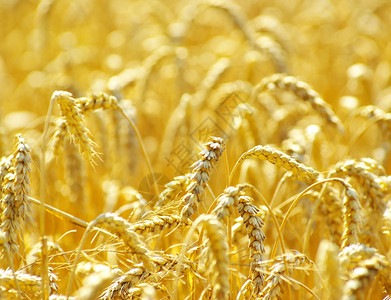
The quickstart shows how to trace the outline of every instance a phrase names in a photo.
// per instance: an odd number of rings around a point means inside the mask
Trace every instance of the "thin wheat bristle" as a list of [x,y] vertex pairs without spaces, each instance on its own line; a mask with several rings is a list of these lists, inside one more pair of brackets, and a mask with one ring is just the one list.
[[191,177],[190,182],[186,190],[186,194],[182,197],[182,201],[186,204],[185,205],[181,212],[182,222],[184,222],[194,214],[197,210],[197,205],[202,199],[202,195],[210,176],[211,171],[214,167],[224,150],[225,145],[223,139],[215,137],[211,137],[209,142],[205,144],[205,149],[199,153],[201,159],[196,162],[192,165],[193,172]]

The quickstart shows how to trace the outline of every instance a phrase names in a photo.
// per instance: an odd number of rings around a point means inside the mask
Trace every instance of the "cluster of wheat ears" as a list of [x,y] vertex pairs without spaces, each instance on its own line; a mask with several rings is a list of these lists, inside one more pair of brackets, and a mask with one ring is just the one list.
[[0,5],[0,97],[1,101],[0,142],[1,217],[0,222],[0,299],[343,299],[391,299],[391,109],[391,3],[386,0],[333,0],[220,1],[208,0],[186,1],[77,1],[49,0],[35,1],[1,0]]

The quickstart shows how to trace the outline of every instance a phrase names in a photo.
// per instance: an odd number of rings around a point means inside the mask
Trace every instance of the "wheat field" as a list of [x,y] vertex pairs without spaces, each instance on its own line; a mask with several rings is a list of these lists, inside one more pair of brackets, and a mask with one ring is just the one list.
[[0,299],[289,299],[355,300],[366,299],[391,299],[391,118],[391,2],[386,0],[329,0],[223,1],[207,0],[185,1],[128,1],[0,0],[0,172],[1,186],[0,253]]

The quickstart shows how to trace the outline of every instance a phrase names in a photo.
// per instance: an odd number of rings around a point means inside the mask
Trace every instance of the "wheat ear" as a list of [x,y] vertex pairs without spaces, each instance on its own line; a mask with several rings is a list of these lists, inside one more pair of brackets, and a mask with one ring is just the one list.
[[70,295],[76,270],[80,255],[88,234],[94,227],[100,227],[116,235],[121,239],[122,239],[126,246],[143,261],[144,265],[149,269],[153,269],[155,268],[151,261],[149,255],[149,251],[142,242],[138,234],[134,232],[130,229],[130,224],[124,219],[115,214],[111,213],[105,213],[100,215],[94,220],[90,222],[84,234],[79,247],[75,260],[73,269],[68,283],[67,291],[67,295]]
[[205,230],[209,241],[209,248],[214,257],[213,264],[213,269],[215,273],[212,278],[213,284],[214,282],[212,299],[228,299],[229,287],[228,250],[228,246],[224,228],[221,222],[217,220],[216,216],[208,215],[202,215],[194,221],[194,227],[200,224],[204,225]]
[[257,37],[257,34],[245,17],[241,12],[239,7],[233,3],[221,1],[209,0],[204,2],[211,7],[218,9],[222,11],[228,15],[232,20],[235,25],[243,34],[249,44],[256,50],[269,56],[275,65],[278,72],[286,72],[287,68],[286,60],[284,51],[278,43],[270,38],[266,36]]
[[174,201],[177,196],[180,192],[186,188],[189,183],[191,175],[192,174],[187,174],[185,175],[178,176],[173,178],[175,179],[171,181],[166,184],[165,185],[165,190],[163,190],[159,196],[159,200],[156,204],[155,206],[156,208],[164,206],[169,204]]
[[30,296],[35,297],[34,299],[38,299],[41,292],[41,279],[40,277],[24,273],[18,272],[15,273],[16,277],[16,281],[13,275],[9,270],[5,271],[6,270],[0,270],[0,286],[9,291],[12,290],[18,290],[18,286],[22,292]]
[[275,258],[271,261],[271,265],[268,269],[269,275],[266,279],[265,286],[262,291],[260,295],[261,299],[269,300],[274,298],[281,299],[283,294],[285,285],[284,280],[288,272],[287,268],[293,268],[307,266],[313,266],[313,261],[309,260],[307,256],[299,253],[293,254],[284,254]]
[[315,111],[319,113],[328,123],[335,127],[341,132],[345,132],[344,126],[341,121],[332,110],[328,104],[306,83],[298,80],[292,76],[288,76],[284,74],[276,74],[265,78],[254,88],[254,92],[253,97],[259,93],[257,92],[263,91],[284,90],[293,92],[298,98],[309,102]]
[[[377,253],[377,249],[360,244],[352,244],[340,250],[339,259],[342,270],[348,277],[344,287],[342,300],[356,300],[365,299],[365,295],[368,287],[378,273],[382,276],[385,269],[388,273],[390,270],[390,265],[386,257]],[[383,274],[387,277],[389,275]]]
[[197,210],[197,205],[202,199],[202,195],[205,188],[210,175],[211,171],[224,151],[224,143],[223,138],[211,137],[209,142],[205,144],[205,149],[198,154],[202,157],[192,165],[193,171],[189,184],[186,190],[186,194],[183,196],[182,200],[185,204],[185,205],[181,212],[182,222],[184,222],[194,214]]
[[293,158],[289,156],[283,152],[273,148],[269,146],[264,146],[258,145],[244,153],[241,156],[236,163],[231,173],[229,182],[231,182],[233,175],[238,167],[245,159],[253,157],[263,160],[266,160],[280,167],[280,166],[293,173],[297,177],[306,181],[311,182],[315,181],[319,176],[319,172],[298,162]]
[[238,210],[241,216],[246,227],[249,239],[250,255],[250,268],[252,276],[252,280],[255,294],[259,293],[264,283],[264,275],[262,268],[257,268],[259,262],[263,261],[263,253],[265,252],[264,245],[264,241],[266,237],[262,230],[264,223],[261,217],[258,216],[259,210],[255,205],[251,204],[252,200],[249,196],[240,196],[238,200],[239,201]]
[[72,139],[75,144],[79,149],[80,152],[87,161],[93,162],[96,155],[95,147],[95,143],[90,139],[88,130],[85,126],[85,122],[84,117],[81,112],[77,105],[76,99],[72,97],[70,93],[63,91],[55,91],[53,94],[52,99],[57,102],[60,108],[63,117]]

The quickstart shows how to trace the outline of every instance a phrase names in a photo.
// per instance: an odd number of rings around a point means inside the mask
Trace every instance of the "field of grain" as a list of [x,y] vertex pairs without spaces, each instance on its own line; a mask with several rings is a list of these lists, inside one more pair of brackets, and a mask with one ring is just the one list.
[[0,197],[0,299],[289,299],[355,300],[366,299],[391,299],[391,99],[391,2],[386,0],[364,0],[186,1],[0,0]]

